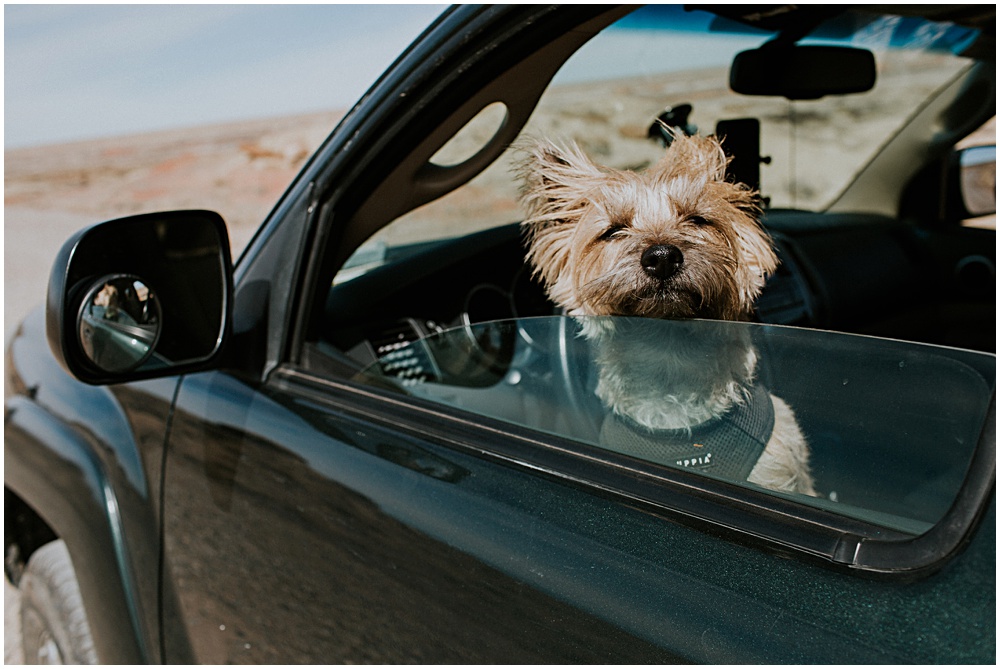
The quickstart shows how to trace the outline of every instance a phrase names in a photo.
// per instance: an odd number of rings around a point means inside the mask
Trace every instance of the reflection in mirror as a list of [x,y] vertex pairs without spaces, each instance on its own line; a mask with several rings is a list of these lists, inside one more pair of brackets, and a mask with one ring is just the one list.
[[162,329],[162,314],[158,298],[139,277],[132,275],[110,275],[97,280],[89,290],[83,300],[78,320],[79,341],[82,349],[90,361],[100,370],[109,373],[121,373],[137,368],[152,356]]
[[[995,385],[995,355],[877,338],[753,323],[692,320],[544,317],[473,324],[400,345],[358,377],[360,382],[393,387],[412,396],[581,442],[581,452],[614,451],[634,462],[680,469],[748,486],[776,488],[750,475],[761,458],[760,449],[780,432],[801,441],[807,452],[816,495],[795,494],[803,503],[918,536],[940,521],[956,499],[985,423]],[[410,358],[418,360],[423,374],[406,376],[407,365],[392,364]]]

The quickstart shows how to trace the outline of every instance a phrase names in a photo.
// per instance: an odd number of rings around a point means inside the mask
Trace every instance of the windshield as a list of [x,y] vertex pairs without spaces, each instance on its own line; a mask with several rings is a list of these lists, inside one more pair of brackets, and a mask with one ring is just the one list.
[[[738,52],[758,48],[776,36],[705,12],[674,6],[647,6],[618,21],[582,48],[566,63],[553,82],[547,114],[566,116],[574,109],[581,137],[600,150],[602,143],[625,168],[629,162],[648,158],[625,154],[627,144],[614,138],[630,135],[645,139],[650,121],[666,107],[691,106],[688,125],[699,133],[725,135],[732,127],[720,129],[718,123],[740,118],[760,121],[761,192],[771,207],[821,211],[826,209],[865,164],[939,89],[963,73],[972,61],[953,55],[972,42],[978,31],[919,19],[850,12],[821,25],[798,43],[861,47],[874,52],[878,70],[875,88],[865,93],[829,96],[816,100],[790,100],[775,96],[747,96],[734,93],[729,86],[730,66]],[[549,119],[547,130],[558,130],[558,125]]]
[[[943,517],[960,488],[987,415],[995,383],[995,355],[844,334],[738,322],[657,320],[613,317],[573,318],[559,316],[496,321],[447,330],[421,340],[393,345],[358,379],[441,404],[578,442],[584,455],[589,449],[782,493],[792,492],[804,502],[901,531],[919,535]],[[811,489],[759,471],[775,440],[784,440],[786,451],[799,458]]]

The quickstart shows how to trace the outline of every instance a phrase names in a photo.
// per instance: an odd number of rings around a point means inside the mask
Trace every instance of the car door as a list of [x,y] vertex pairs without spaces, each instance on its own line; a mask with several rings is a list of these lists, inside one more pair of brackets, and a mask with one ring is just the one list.
[[565,522],[554,505],[568,502],[545,482],[518,475],[500,464],[481,461],[384,428],[338,402],[339,393],[311,387],[293,374],[282,374],[264,388],[254,389],[222,373],[187,379],[179,397],[167,463],[166,552],[168,575],[177,588],[180,624],[198,662],[362,662],[605,661],[616,657],[645,661],[668,657],[649,644],[525,582],[532,573],[561,579],[554,566],[584,575],[595,566],[589,554],[602,548],[581,545],[558,526]]
[[[966,553],[932,576],[872,580],[790,547],[810,531],[805,507],[749,491],[723,498],[730,527],[694,519],[689,513],[706,513],[713,493],[682,477],[679,503],[667,493],[679,491],[670,475],[600,459],[586,445],[501,423],[483,411],[478,416],[388,391],[363,377],[339,381],[286,365],[260,386],[217,372],[187,377],[178,396],[166,461],[165,574],[176,593],[176,608],[164,619],[168,661],[229,662],[701,662],[904,662],[975,656],[984,649],[980,605],[990,606],[981,585],[992,549],[992,510]],[[748,502],[783,512],[784,547],[751,534],[768,531]],[[486,387],[487,405],[502,402],[503,386]],[[892,524],[870,514],[892,538]],[[970,624],[949,623],[964,613]]]
[[[592,611],[566,601],[563,588],[568,585],[593,604],[607,605],[622,582],[616,566],[627,561],[616,549],[573,529],[579,516],[605,517],[600,501],[567,487],[407,435],[372,418],[363,396],[310,382],[289,371],[259,390],[221,373],[189,378],[179,396],[168,457],[165,529],[167,572],[178,593],[177,632],[191,642],[192,658],[167,655],[168,661],[386,663],[662,661],[672,656],[630,630],[607,624]],[[550,579],[563,585],[554,592],[545,585]],[[633,522],[649,522],[638,512]]]

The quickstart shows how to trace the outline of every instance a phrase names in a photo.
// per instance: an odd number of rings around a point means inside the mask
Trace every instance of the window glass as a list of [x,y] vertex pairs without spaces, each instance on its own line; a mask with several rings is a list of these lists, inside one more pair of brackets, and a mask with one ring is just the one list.
[[[920,534],[943,517],[958,493],[985,421],[995,384],[995,355],[835,333],[747,323],[707,321],[674,321],[612,317],[584,319],[555,316],[482,323],[446,330],[417,341],[400,340],[384,347],[378,361],[357,378],[362,382],[394,387],[408,395],[555,435],[659,465],[692,470],[706,476],[793,493],[801,501],[898,530]],[[766,451],[795,453],[801,446],[806,454],[813,490],[806,493],[787,485],[781,474],[754,473]],[[802,461],[774,471],[800,468]]]

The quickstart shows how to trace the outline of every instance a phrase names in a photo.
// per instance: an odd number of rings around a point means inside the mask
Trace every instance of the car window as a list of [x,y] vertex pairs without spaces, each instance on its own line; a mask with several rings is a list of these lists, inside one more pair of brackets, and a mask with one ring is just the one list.
[[[816,510],[913,536],[924,535],[944,518],[960,495],[988,415],[995,384],[995,356],[905,342],[745,322],[596,319],[562,315],[526,262],[517,166],[524,154],[516,144],[467,184],[388,223],[340,265],[355,244],[391,214],[371,210],[324,277],[333,282],[302,351],[306,371],[393,390],[445,417],[491,426],[507,437],[528,433],[541,449],[562,449],[574,467],[579,459],[642,469],[658,482],[677,474],[774,500],[794,500],[792,513]],[[864,244],[875,234],[868,255],[884,254],[882,239],[897,232],[880,211],[835,215],[823,211],[912,119],[922,100],[963,79],[971,61],[953,55],[975,37],[975,31],[906,19],[861,19],[854,13],[816,38],[821,41],[848,34],[877,52],[878,82],[870,93],[791,102],[779,97],[738,97],[726,85],[733,54],[760,46],[774,36],[677,8],[651,8],[632,14],[597,35],[566,62],[536,107],[520,138],[543,137],[575,141],[602,166],[641,170],[661,158],[665,149],[655,119],[666,116],[691,132],[716,133],[721,122],[752,118],[760,122],[761,188],[766,199],[765,225],[786,213],[825,234],[841,226],[854,236],[802,238],[770,227],[782,263],[764,294],[782,322],[827,327],[811,315],[826,305],[812,297],[805,245]],[[426,155],[441,166],[474,158],[506,122],[504,105],[490,104],[471,119],[451,141],[431,133]],[[833,283],[848,322],[858,298],[865,317],[885,300],[858,296],[864,281],[881,282],[887,271]],[[738,381],[720,367],[744,370]]]
[[[356,378],[361,382],[395,389],[410,396],[567,439],[635,460],[792,495],[801,502],[918,536],[941,519],[957,497],[981,433],[995,386],[995,355],[836,333],[738,322],[656,320],[613,317],[574,318],[557,316],[495,321],[446,330],[417,341],[384,342],[378,360]],[[791,434],[802,440],[814,489],[807,493],[789,491],[782,480],[747,481],[769,443]]]
[[[778,96],[741,96],[729,89],[729,67],[736,53],[760,46],[775,36],[680,6],[650,6],[638,10],[605,29],[575,53],[557,73],[520,136],[573,140],[600,164],[619,169],[642,169],[662,156],[663,147],[650,132],[659,116],[689,131],[759,141],[761,191],[769,207],[823,212],[875,155],[925,103],[927,98],[969,70],[971,60],[954,55],[973,40],[978,31],[914,18],[882,17],[854,11],[819,29],[801,43],[861,46],[874,51],[879,69],[875,86],[870,92],[791,101]],[[358,275],[359,268],[384,256],[388,248],[486,229],[521,219],[515,175],[519,154],[516,145],[465,186],[392,222],[361,247],[338,280]],[[497,117],[488,107],[445,147],[451,155],[471,155],[496,127]],[[743,130],[748,119],[759,123],[759,129]]]

